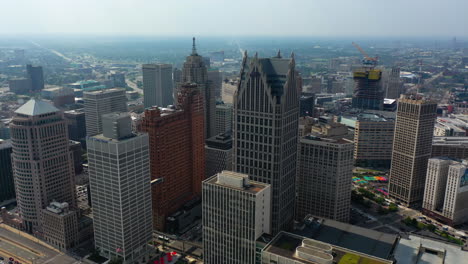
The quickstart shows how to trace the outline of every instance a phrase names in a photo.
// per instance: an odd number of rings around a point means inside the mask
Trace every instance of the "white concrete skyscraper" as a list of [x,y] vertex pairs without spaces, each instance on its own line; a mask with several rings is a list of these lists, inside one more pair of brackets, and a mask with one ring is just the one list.
[[217,264],[221,263],[230,264],[256,264],[256,240],[264,233],[270,233],[270,222],[271,190],[270,185],[258,182],[250,181],[248,175],[227,171],[223,171],[209,178],[203,182],[202,190],[203,194],[202,205],[203,235],[204,263],[209,264]]
[[234,97],[233,134],[234,138],[233,153],[233,170],[240,173],[248,174],[252,180],[270,184],[272,188],[272,232],[275,233],[292,227],[294,211],[297,149],[299,110],[299,94],[300,88],[297,82],[294,55],[289,59],[281,58],[279,53],[275,58],[260,58],[256,55],[252,58],[248,58],[246,53],[243,59],[239,85]]
[[149,155],[148,134],[133,134],[131,128],[131,120],[128,113],[112,113],[103,116],[103,134],[87,138],[89,166],[89,175],[92,198],[94,221],[94,235],[96,248],[100,248],[103,255],[109,258],[121,258],[124,263],[142,263],[143,260],[147,261],[147,245],[152,237],[152,221]]
[[142,68],[143,76],[144,103],[144,107],[147,108],[154,106],[166,107],[166,106],[174,104],[173,91],[172,69],[172,65],[168,64],[143,64]]
[[18,206],[25,229],[29,232],[42,231],[42,212],[53,200],[68,203],[72,209],[75,205],[74,167],[69,147],[67,125],[62,113],[55,107],[43,101],[32,99],[15,111],[13,119],[10,125],[13,150],[12,156],[13,170]]
[[87,136],[93,136],[102,133],[102,115],[114,112],[127,112],[127,100],[126,93],[125,89],[119,88],[111,88],[113,89],[108,89],[96,91],[84,92],[83,98],[84,102],[86,129]]

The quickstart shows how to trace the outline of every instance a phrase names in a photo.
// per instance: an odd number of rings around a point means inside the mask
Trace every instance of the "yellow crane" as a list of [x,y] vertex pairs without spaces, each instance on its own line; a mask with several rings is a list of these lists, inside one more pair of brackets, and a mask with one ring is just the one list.
[[370,57],[357,43],[353,42],[352,43],[353,45],[364,57],[363,63],[367,65],[373,65],[373,66],[377,65],[378,59],[379,59],[378,56],[374,57]]

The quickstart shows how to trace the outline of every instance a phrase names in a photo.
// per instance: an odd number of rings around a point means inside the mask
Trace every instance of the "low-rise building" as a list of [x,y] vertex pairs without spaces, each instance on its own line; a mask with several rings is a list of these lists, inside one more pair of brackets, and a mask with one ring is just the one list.
[[66,251],[71,248],[77,245],[79,240],[78,231],[78,221],[77,212],[70,209],[68,203],[51,202],[42,212],[43,218],[43,235],[46,242],[62,251]]
[[433,140],[431,157],[448,157],[460,159],[468,159],[468,137],[434,137]]

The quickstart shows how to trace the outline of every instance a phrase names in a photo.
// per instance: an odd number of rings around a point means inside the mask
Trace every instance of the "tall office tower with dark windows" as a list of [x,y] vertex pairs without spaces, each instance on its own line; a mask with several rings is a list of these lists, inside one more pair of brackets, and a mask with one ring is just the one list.
[[184,84],[179,91],[177,107],[169,108],[152,107],[145,110],[144,115],[138,126],[138,130],[148,133],[150,145],[151,169],[151,178],[158,183],[152,186],[153,212],[153,227],[161,232],[166,230],[166,218],[177,211],[185,204],[201,195],[201,183],[205,177],[205,145],[203,100],[199,90],[195,84]]
[[164,107],[174,104],[173,93],[172,66],[173,65],[167,64],[143,64],[142,69],[143,75],[144,107],[147,108],[154,106],[159,106]]
[[412,95],[402,95],[398,102],[395,126],[391,166],[389,180],[389,196],[403,203],[408,206],[416,206],[420,205],[423,199],[428,160],[431,156],[434,125],[436,117],[437,103],[419,98]]
[[215,119],[215,129],[216,135],[222,134],[228,132],[232,131],[232,122],[233,108],[232,104],[224,103],[225,102],[221,102],[216,104]]
[[192,53],[186,57],[186,60],[183,65],[181,76],[181,80],[179,84],[177,89],[179,89],[179,86],[185,83],[195,83],[200,90],[203,97],[204,102],[205,120],[205,134],[206,138],[216,135],[215,128],[215,110],[216,106],[215,87],[213,84],[213,82],[208,79],[207,67],[203,58],[197,52],[195,44],[195,38],[193,38],[193,42]]
[[208,76],[208,80],[212,81],[212,82],[214,93],[215,98],[221,98],[222,94],[222,87],[223,77],[222,72],[219,71],[219,69],[208,69],[208,73],[207,71]]
[[232,170],[232,139],[231,132],[227,133],[224,133],[208,139],[207,138],[205,147],[206,163],[206,178],[210,177],[221,171],[226,170]]
[[310,93],[302,93],[300,99],[300,115],[301,117],[308,116],[313,116],[314,110],[314,106],[315,98],[314,94]]
[[84,102],[85,117],[86,125],[86,130],[87,136],[91,136],[103,133],[102,132],[102,115],[114,112],[127,112],[127,100],[126,93],[125,89],[119,88],[111,88],[113,89],[108,89],[96,91],[84,92],[83,98]]
[[203,181],[203,191],[202,208],[204,263],[209,264],[229,263],[230,264],[256,264],[256,240],[264,233],[270,234],[271,188],[269,184],[262,183],[249,180],[248,175],[227,171],[223,171]]
[[390,71],[387,79],[385,85],[385,98],[394,99],[398,99],[403,92],[404,94],[403,87],[403,83],[400,79],[400,68],[398,67],[392,67]]
[[15,198],[15,189],[13,175],[11,155],[12,151],[12,146],[10,141],[0,139],[0,198],[0,205],[4,202]]
[[352,101],[352,107],[355,108],[360,109],[383,110],[384,94],[382,84],[382,70],[366,67],[355,70],[353,73],[353,77],[355,82],[355,86]]
[[75,174],[69,144],[67,126],[62,114],[57,108],[43,101],[32,99],[16,110],[10,126],[13,151],[12,155],[15,184],[18,205],[25,228],[28,232],[42,231],[42,212],[52,201],[65,202],[72,208],[76,206],[74,179]]
[[240,173],[248,174],[253,180],[270,184],[272,189],[272,231],[275,235],[278,232],[292,227],[294,211],[296,170],[299,112],[299,88],[297,81],[294,56],[289,59],[282,58],[278,51],[278,56],[271,58],[260,58],[256,56],[249,58],[246,53],[243,59],[239,85],[234,97],[234,117],[233,132],[234,140],[233,151],[234,155],[233,170]]
[[69,137],[70,140],[78,141],[83,142],[83,141],[86,137],[86,125],[85,112],[81,110],[72,110],[68,111],[64,111],[64,117],[67,121]]
[[321,138],[313,136],[307,136],[300,139],[300,144],[298,156],[298,175],[296,185],[297,192],[296,209],[296,219],[300,221],[309,214],[334,220],[344,222],[348,222],[350,213],[354,143],[344,139],[339,139]]
[[143,263],[148,253],[148,243],[152,238],[151,193],[151,184],[149,158],[149,143],[147,134],[132,134],[131,119],[129,113],[110,113],[103,116],[103,134],[87,138],[89,165],[89,177],[92,194],[95,246],[100,249],[102,254],[110,259],[119,257],[125,263]]
[[44,81],[43,70],[42,66],[33,66],[29,64],[27,66],[27,75],[28,77],[31,81],[31,87],[33,91],[39,91],[43,89],[44,89]]

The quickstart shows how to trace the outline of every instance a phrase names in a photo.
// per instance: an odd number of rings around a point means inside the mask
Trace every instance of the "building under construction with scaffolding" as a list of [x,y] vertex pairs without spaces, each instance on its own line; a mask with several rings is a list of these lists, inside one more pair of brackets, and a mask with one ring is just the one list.
[[382,76],[382,71],[378,69],[374,69],[373,67],[364,67],[354,71],[353,75],[355,82],[355,86],[352,101],[352,108],[364,109],[381,110],[383,109],[384,95],[383,87],[381,82]]

